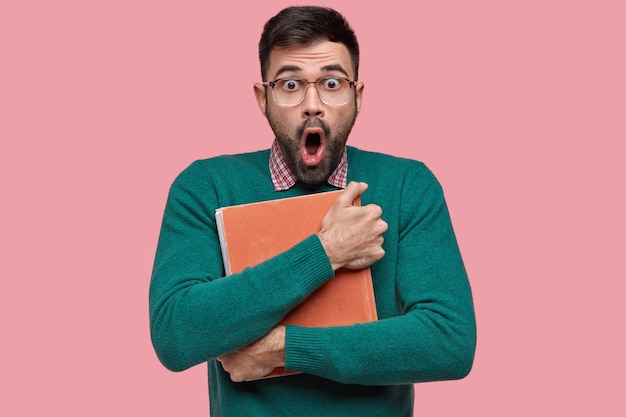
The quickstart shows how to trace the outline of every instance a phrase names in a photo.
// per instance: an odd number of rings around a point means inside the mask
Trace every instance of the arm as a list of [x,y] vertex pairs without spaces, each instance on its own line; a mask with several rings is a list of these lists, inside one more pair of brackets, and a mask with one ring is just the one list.
[[441,187],[426,168],[416,170],[406,178],[404,188],[393,192],[401,201],[397,215],[388,204],[390,229],[386,235],[385,258],[371,267],[377,290],[377,303],[386,308],[391,304],[398,303],[399,311],[394,315],[389,314],[377,322],[354,326],[310,329],[288,325],[286,331],[286,367],[346,383],[373,384],[398,384],[463,378],[472,367],[476,338],[475,321],[470,287],[452,227]]
[[[351,268],[358,269],[369,266],[384,256],[382,235],[387,229],[387,224],[381,218],[382,211],[377,205],[370,205],[366,207],[354,206],[352,202],[367,189],[367,184],[363,183],[351,182],[337,199],[324,218],[318,235],[334,271],[340,268]],[[267,374],[276,367],[285,365],[285,326],[278,326],[265,336],[248,346],[218,357],[223,367],[230,375],[232,380],[238,382],[259,378]]]
[[165,366],[172,370],[179,371],[247,345],[267,334],[281,320],[284,315],[321,284],[334,275],[318,237],[312,236],[289,250],[255,267],[224,279],[220,247],[214,220],[214,211],[219,202],[209,174],[202,164],[195,163],[183,172],[172,185],[165,210],[150,287],[150,319],[152,342],[159,358]]
[[[400,312],[396,316],[363,325],[322,328],[306,328],[288,325],[284,332],[272,332],[255,343],[221,358],[224,367],[236,382],[260,377],[276,365],[346,383],[355,383],[368,385],[397,384],[463,378],[472,366],[476,340],[474,314],[471,292],[441,189],[432,175],[409,179],[407,183],[426,186],[405,193],[410,197],[402,201],[398,225],[390,232],[399,234],[394,238],[390,237],[391,255],[372,267],[374,280],[384,281],[377,286],[392,286],[395,290],[392,303],[400,305]],[[377,222],[376,207],[370,205],[368,210],[356,211],[360,215],[353,219],[354,212],[340,210],[334,206],[325,218],[320,236],[334,268],[348,265],[363,266],[386,253],[375,246],[382,242],[376,236],[365,233],[365,238],[347,239],[368,230],[383,230],[388,225]],[[390,301],[377,294],[377,303]],[[369,218],[374,223],[360,223],[365,218]],[[347,208],[338,200],[337,206]],[[359,227],[349,226],[354,221]],[[364,255],[352,257],[351,253]]]

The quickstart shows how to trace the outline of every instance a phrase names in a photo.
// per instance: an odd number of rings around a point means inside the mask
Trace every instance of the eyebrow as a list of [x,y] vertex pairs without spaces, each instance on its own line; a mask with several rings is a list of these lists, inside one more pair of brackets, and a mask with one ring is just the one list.
[[276,73],[274,78],[278,78],[282,73],[287,72],[299,72],[303,70],[299,67],[295,65],[285,65],[281,67],[280,67]]
[[322,67],[322,70],[325,71],[329,72],[332,71],[336,71],[340,72],[346,76],[346,77],[350,77],[349,76],[347,72],[341,65],[337,64],[331,64],[333,65],[329,65]]
[[[276,80],[282,74],[286,72],[301,72],[302,68],[298,66],[294,65],[285,65],[280,67],[275,75]],[[322,67],[321,70],[326,72],[335,71],[341,72],[343,74],[347,77],[349,77],[348,73],[344,69],[341,65],[337,64],[327,65]]]

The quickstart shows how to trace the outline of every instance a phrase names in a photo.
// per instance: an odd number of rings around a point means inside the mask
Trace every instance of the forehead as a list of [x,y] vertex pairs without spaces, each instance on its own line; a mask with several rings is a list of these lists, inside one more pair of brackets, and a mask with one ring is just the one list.
[[353,79],[354,73],[351,56],[345,44],[324,40],[311,45],[282,48],[276,48],[271,51],[269,58],[269,64],[267,72],[269,79],[274,79],[282,75],[289,74],[307,77],[316,77],[328,72],[333,71],[344,72],[347,77]]

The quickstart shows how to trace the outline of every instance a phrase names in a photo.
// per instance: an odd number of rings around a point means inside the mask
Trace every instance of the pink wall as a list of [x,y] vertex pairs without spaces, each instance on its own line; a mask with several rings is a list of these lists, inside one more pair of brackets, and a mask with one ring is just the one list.
[[[360,2],[339,0],[327,3],[346,13],[362,43],[361,78],[366,84],[363,108],[350,142],[355,146],[423,160],[442,181],[474,290],[479,330],[479,342],[474,371],[463,381],[423,384],[416,386],[416,416],[488,416],[623,415],[624,333],[625,174],[623,145],[626,139],[626,28],[623,1],[534,1]],[[129,416],[207,416],[208,400],[204,365],[174,375],[157,362],[149,341],[147,291],[159,227],[168,188],[175,175],[194,159],[269,147],[272,137],[253,100],[252,83],[259,79],[256,46],[264,20],[290,2],[271,0],[250,3],[194,1],[162,2],[133,0],[12,2],[0,6],[0,116],[2,205],[0,209],[2,358],[3,399],[0,403],[0,415]]]

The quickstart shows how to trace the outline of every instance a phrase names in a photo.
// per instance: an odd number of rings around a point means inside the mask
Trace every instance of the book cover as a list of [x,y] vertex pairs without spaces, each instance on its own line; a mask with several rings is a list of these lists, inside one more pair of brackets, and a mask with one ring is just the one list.
[[[321,221],[341,191],[341,190],[219,208],[216,212],[216,220],[226,275],[234,274],[283,252],[320,230]],[[370,267],[358,270],[340,269],[335,272],[335,277],[320,287],[282,320],[281,324],[292,324],[307,327],[325,327],[363,323],[377,320],[377,316]],[[279,376],[294,373],[277,368],[266,377]]]

